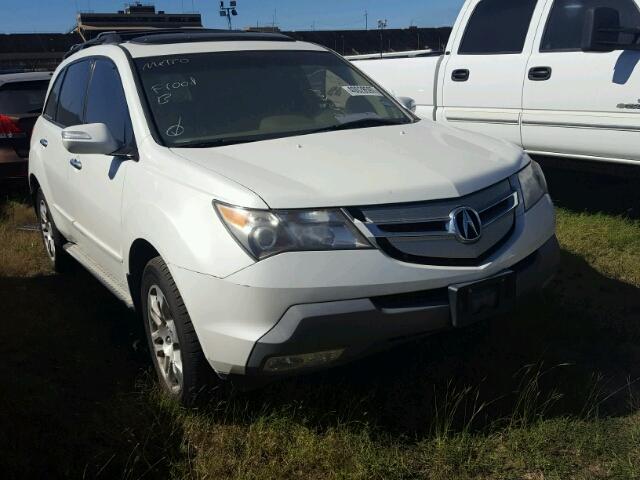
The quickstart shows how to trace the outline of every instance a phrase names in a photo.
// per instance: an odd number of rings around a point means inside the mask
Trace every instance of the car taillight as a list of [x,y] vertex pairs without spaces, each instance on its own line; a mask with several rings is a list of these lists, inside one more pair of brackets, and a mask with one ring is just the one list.
[[8,116],[0,114],[0,138],[8,138],[21,137],[25,135],[25,133],[20,127],[15,120]]

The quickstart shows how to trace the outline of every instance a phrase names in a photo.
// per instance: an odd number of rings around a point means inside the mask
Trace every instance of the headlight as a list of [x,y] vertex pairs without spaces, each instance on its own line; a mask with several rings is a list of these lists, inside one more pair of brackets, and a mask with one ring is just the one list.
[[290,251],[314,251],[371,248],[370,244],[343,213],[336,209],[275,211],[246,209],[214,202],[215,209],[232,234],[245,249],[255,258],[259,260],[280,253]]
[[528,210],[536,204],[548,191],[545,176],[539,164],[532,160],[528,166],[517,174],[518,176],[522,191],[525,208],[525,210]]

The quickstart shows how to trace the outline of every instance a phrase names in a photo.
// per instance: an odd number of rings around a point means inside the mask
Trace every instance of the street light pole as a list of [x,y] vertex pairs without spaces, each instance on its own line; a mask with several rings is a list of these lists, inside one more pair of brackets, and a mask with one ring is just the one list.
[[380,55],[382,59],[382,57],[384,48],[383,35],[384,29],[386,29],[388,24],[387,18],[383,20],[378,20],[378,27],[380,34]]
[[232,30],[232,16],[238,16],[237,7],[237,0],[230,0],[229,7],[225,6],[225,2],[222,0],[220,2],[220,16],[227,18],[229,30]]

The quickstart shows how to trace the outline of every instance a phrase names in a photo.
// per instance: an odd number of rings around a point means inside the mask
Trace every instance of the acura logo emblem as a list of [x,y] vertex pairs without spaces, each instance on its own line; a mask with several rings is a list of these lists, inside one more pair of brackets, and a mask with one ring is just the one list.
[[482,223],[478,212],[472,208],[468,207],[460,207],[450,213],[450,226],[449,230],[454,234],[458,240],[464,243],[472,243],[478,241],[482,234]]

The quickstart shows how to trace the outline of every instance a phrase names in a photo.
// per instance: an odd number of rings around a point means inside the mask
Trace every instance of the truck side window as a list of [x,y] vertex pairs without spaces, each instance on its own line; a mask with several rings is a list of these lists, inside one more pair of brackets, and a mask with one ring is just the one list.
[[640,14],[634,0],[555,0],[548,19],[540,49],[541,52],[562,51],[580,51],[584,25],[585,13],[591,8],[606,7],[616,9],[620,14],[620,26],[628,28],[640,28]]
[[459,49],[457,54],[518,54],[522,53],[532,17],[538,0],[482,0],[478,4],[469,20]]
[[107,126],[113,137],[123,145],[129,145],[132,139],[132,128],[127,104],[121,80],[116,67],[111,61],[104,59],[96,59],[93,74],[90,83],[87,96],[87,103],[85,115],[85,123],[103,123]]
[[56,121],[56,112],[58,104],[59,95],[63,79],[65,75],[66,71],[61,71],[58,75],[53,86],[50,91],[43,113],[44,118],[51,121]]
[[91,60],[84,60],[70,65],[67,69],[60,93],[56,119],[56,121],[64,127],[75,125],[82,124],[84,105],[84,101],[90,70]]

